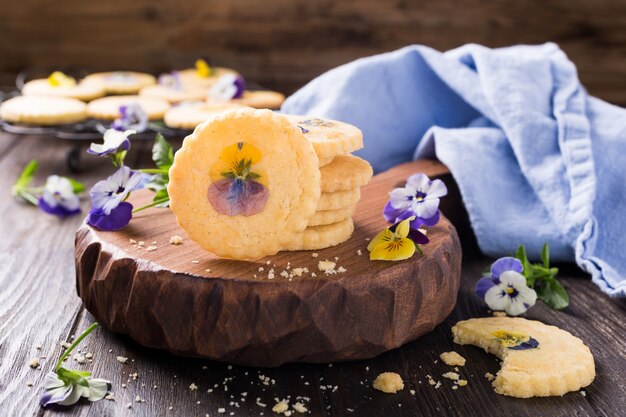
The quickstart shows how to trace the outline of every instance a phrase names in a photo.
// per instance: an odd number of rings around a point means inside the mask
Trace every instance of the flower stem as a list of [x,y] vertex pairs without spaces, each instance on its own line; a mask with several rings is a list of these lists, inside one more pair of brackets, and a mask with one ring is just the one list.
[[18,195],[28,202],[36,206],[38,206],[39,202],[36,196],[32,193],[26,190],[19,190]]
[[135,213],[148,208],[153,207],[155,206],[169,201],[169,197],[165,197],[154,201],[151,203],[133,210],[133,213]]
[[152,174],[168,174],[169,171],[164,169],[139,169],[138,171],[143,173]]
[[82,340],[98,326],[98,322],[95,322],[89,326],[71,345],[63,354],[60,358],[56,365],[55,370],[56,372],[60,368],[63,362],[68,356]]

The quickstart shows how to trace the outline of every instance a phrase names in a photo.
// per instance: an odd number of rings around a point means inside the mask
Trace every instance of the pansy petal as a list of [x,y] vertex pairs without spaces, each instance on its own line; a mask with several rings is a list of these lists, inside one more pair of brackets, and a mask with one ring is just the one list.
[[41,394],[39,399],[41,406],[45,407],[50,404],[60,403],[66,399],[70,394],[72,390],[72,385],[61,385],[61,386],[44,390]]
[[415,219],[412,217],[410,217],[406,219],[395,225],[395,236],[401,238],[405,238],[408,236],[410,228],[410,222]]
[[535,290],[529,287],[525,286],[526,287],[522,287],[518,288],[519,294],[518,293],[518,297],[527,307],[525,308],[529,308],[535,305],[537,298],[537,294]]
[[[383,216],[387,222],[392,223],[396,223],[414,215],[410,210],[408,211],[404,209],[400,209],[394,208],[390,201],[388,201],[385,206],[383,210]],[[402,218],[401,216],[406,216]]]
[[87,393],[87,397],[89,401],[97,401],[102,399],[107,393],[109,386],[110,382],[106,380],[102,379],[95,378],[93,379],[89,379],[89,387]]
[[440,198],[447,195],[447,188],[444,183],[444,182],[438,179],[434,179],[430,184],[430,185],[426,191],[427,197],[425,198]]
[[499,285],[495,285],[487,290],[484,298],[486,303],[490,309],[497,311],[501,311],[505,309],[510,303],[511,299],[504,291]]
[[440,213],[438,209],[434,216],[425,219],[417,217],[411,222],[411,228],[413,229],[417,229],[421,227],[422,226],[426,226],[431,227],[435,225],[439,222],[440,218]]
[[416,215],[418,217],[425,219],[435,216],[438,210],[440,200],[437,198],[433,198],[431,199],[425,199],[420,201],[416,200],[412,201],[411,209]]
[[527,288],[526,279],[524,276],[517,272],[509,270],[510,271],[504,271],[499,277],[501,283],[506,286],[506,285],[514,287],[519,291],[520,289]]
[[72,405],[76,403],[83,396],[87,396],[88,392],[88,388],[77,384],[70,384],[71,389],[69,395],[63,400],[58,402],[59,405]]
[[509,271],[513,271],[519,273],[523,273],[523,267],[521,261],[516,258],[512,257],[502,257],[494,262],[491,267],[491,274],[492,278],[498,279],[503,272]]
[[412,206],[414,194],[410,189],[406,188],[396,188],[390,192],[389,202],[390,202],[392,207],[396,209],[401,209],[406,210],[411,208]]
[[385,242],[389,242],[393,237],[393,233],[387,228],[385,228],[385,229],[378,233],[369,243],[367,247],[368,251],[370,251],[371,252],[374,248],[380,244]]
[[118,206],[111,210],[109,214],[106,214],[103,209],[92,208],[87,218],[87,224],[88,224],[100,230],[107,231],[112,231],[119,230],[127,226],[131,219],[133,207],[130,203],[122,202]]
[[413,241],[415,243],[420,245],[424,245],[429,243],[429,240],[427,236],[417,229],[411,228],[407,237]]
[[496,285],[496,284],[492,278],[488,277],[484,277],[480,279],[479,279],[475,286],[475,292],[477,296],[481,299],[484,299],[485,297],[486,292],[491,288]]
[[415,245],[410,239],[406,238],[397,239],[387,242],[383,242],[374,247],[370,254],[370,260],[378,260],[395,261],[407,259],[413,256],[416,250]]
[[505,307],[505,311],[508,315],[512,316],[516,316],[522,314],[527,311],[528,307],[527,308],[519,297],[514,298],[516,299],[511,299],[511,302]]
[[[48,214],[54,215],[63,218],[75,215],[81,213],[80,207],[74,208],[69,208],[63,205],[59,204],[55,205],[50,205],[43,197],[38,200],[38,207],[43,211]],[[75,206],[72,203],[71,206]]]
[[431,184],[431,181],[428,176],[422,173],[418,173],[413,175],[408,178],[406,183],[406,187],[411,189],[414,195],[416,191],[419,192],[426,193]]

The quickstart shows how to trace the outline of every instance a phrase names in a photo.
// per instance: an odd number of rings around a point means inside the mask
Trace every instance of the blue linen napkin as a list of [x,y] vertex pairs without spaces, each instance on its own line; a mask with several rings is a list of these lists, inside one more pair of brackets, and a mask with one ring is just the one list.
[[519,244],[526,245],[530,258],[539,258],[543,242],[550,242],[552,259],[566,261],[575,260],[602,290],[613,296],[626,296],[626,220],[626,110],[589,96],[578,79],[575,66],[555,44],[491,49],[477,45],[468,45],[442,53],[424,46],[409,46],[393,52],[357,60],[321,75],[286,100],[282,112],[333,118],[351,123],[363,129],[365,148],[355,153],[369,161],[377,172],[415,158],[436,157],[448,166],[459,187],[481,249],[492,257],[514,253]]

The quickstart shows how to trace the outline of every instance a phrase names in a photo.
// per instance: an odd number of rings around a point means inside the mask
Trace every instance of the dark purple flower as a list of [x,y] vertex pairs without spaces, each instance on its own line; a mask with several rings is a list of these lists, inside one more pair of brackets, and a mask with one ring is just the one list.
[[428,226],[430,227],[436,225],[440,219],[440,212],[438,209],[435,214],[428,218],[420,218],[411,210],[397,209],[392,206],[391,201],[388,201],[384,208],[383,213],[384,218],[389,222],[394,224],[413,216],[416,218],[411,222],[410,227],[413,229],[417,229],[423,226]]
[[92,208],[89,213],[87,219],[88,224],[100,230],[111,231],[119,230],[127,226],[132,218],[132,212],[133,208],[132,204],[126,202],[122,202],[108,213],[107,215],[102,208]]
[[42,211],[63,218],[81,213],[79,197],[75,193],[71,181],[66,178],[54,175],[48,177],[42,196],[38,200],[38,206]]
[[265,206],[269,197],[269,191],[263,185],[256,181],[237,178],[225,178],[214,183],[209,187],[207,197],[213,208],[218,212],[225,215],[232,216],[238,215],[249,216],[260,212]]
[[423,174],[415,174],[408,178],[405,187],[396,188],[390,194],[389,200],[385,206],[383,212],[385,219],[389,222],[396,223],[412,216],[417,217],[411,224],[411,228],[418,228],[423,225],[428,226],[434,226],[439,220],[440,215],[438,209],[440,198],[447,194],[447,189],[444,183],[440,180],[430,180],[429,177]]
[[[407,236],[410,240],[412,240],[415,244],[422,245],[429,243],[429,239],[426,235],[416,228],[415,229],[411,227],[412,221],[409,223],[410,227],[409,232]],[[402,219],[390,227],[389,226],[389,230],[394,234],[398,225],[401,221],[407,219]]]

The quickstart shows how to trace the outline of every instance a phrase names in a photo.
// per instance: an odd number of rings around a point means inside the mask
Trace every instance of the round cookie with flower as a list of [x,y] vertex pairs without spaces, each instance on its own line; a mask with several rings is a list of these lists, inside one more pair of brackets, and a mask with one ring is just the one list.
[[245,108],[221,113],[198,126],[192,135],[186,138],[181,149],[175,155],[174,163],[169,171],[170,181],[168,187],[171,208],[179,224],[193,240],[206,250],[222,257],[238,259],[256,259],[277,253],[297,238],[298,234],[304,231],[316,210],[320,195],[320,174],[317,157],[309,141],[283,117],[270,111]]

